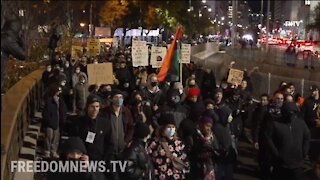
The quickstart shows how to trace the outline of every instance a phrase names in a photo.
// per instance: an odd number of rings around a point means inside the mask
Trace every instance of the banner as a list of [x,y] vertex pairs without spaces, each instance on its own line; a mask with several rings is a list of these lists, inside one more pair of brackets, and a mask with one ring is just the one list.
[[88,48],[88,52],[89,56],[96,56],[100,54],[100,43],[99,39],[88,39],[87,46]]
[[183,44],[182,42],[181,49],[181,63],[185,63],[188,64],[190,63],[191,55],[191,44]]
[[112,63],[102,63],[98,64],[89,64],[87,65],[88,77],[88,82],[90,85],[95,84],[113,84],[113,68]]
[[81,58],[83,54],[83,47],[81,46],[74,46],[73,44],[71,51],[71,58],[76,58],[74,59],[78,58]]
[[234,69],[230,69],[228,77],[227,82],[232,84],[236,84],[240,85],[242,81],[244,76],[244,72],[240,70]]
[[132,59],[133,67],[144,66],[148,66],[148,48],[146,44],[146,41],[141,41],[133,40],[132,43]]
[[166,47],[158,47],[152,46],[151,49],[151,64],[153,68],[160,68],[162,64],[165,57],[167,51]]

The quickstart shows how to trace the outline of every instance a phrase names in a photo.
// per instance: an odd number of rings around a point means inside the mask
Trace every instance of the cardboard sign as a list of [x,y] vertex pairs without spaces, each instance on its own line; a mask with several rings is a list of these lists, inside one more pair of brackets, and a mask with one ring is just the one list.
[[191,44],[183,44],[182,42],[181,47],[181,63],[191,64],[190,63],[191,53]]
[[74,46],[73,44],[71,51],[71,57],[74,58],[78,58],[82,57],[83,53],[83,47],[81,46]]
[[244,72],[240,70],[234,69],[230,69],[228,77],[227,82],[232,84],[236,84],[240,85],[242,81],[244,76]]
[[153,68],[159,68],[161,67],[167,51],[166,47],[158,47],[152,46],[151,49],[151,64]]
[[88,54],[91,56],[95,56],[100,54],[100,43],[99,39],[89,39],[87,43],[88,50]]
[[146,41],[141,41],[133,40],[132,43],[132,50],[131,55],[132,53],[132,59],[133,67],[144,66],[148,66],[148,48],[146,44]]
[[90,85],[95,84],[113,84],[113,68],[112,63],[102,63],[98,64],[89,64],[87,65],[88,75],[88,82]]

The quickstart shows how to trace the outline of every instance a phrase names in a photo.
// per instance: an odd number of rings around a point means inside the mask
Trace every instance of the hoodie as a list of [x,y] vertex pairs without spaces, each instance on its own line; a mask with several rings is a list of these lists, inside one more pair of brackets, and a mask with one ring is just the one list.
[[267,126],[264,135],[266,138],[267,147],[271,153],[274,165],[279,167],[286,168],[300,168],[302,164],[304,157],[307,155],[309,147],[310,133],[308,128],[306,124],[303,120],[298,117],[297,112],[297,108],[295,103],[285,103],[281,109],[281,115],[279,118],[275,118],[267,123]]

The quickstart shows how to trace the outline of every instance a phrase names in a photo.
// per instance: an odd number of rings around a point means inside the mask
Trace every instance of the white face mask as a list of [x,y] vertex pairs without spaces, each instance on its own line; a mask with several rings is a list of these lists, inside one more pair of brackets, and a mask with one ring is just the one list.
[[80,70],[76,70],[76,73],[80,73]]
[[47,68],[47,71],[50,72],[51,72],[52,69],[51,68]]
[[166,128],[164,132],[164,134],[167,138],[171,139],[174,135],[176,130],[176,128]]
[[84,84],[85,82],[85,80],[81,80],[80,82]]
[[180,96],[182,93],[183,95],[183,89],[179,89]]
[[65,64],[65,68],[66,66],[68,69],[69,65],[70,64]]
[[61,86],[65,86],[66,84],[66,82],[64,80],[62,83],[61,81]]

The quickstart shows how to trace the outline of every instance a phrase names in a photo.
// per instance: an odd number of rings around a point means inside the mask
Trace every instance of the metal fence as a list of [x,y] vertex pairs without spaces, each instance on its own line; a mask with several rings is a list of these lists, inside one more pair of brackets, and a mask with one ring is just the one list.
[[[245,48],[241,49],[239,48],[229,49],[228,48],[227,53],[237,59],[245,59],[244,66],[248,66],[251,62],[259,63],[263,62],[264,63],[276,65],[286,66],[287,61],[287,57],[285,52],[284,49],[280,49],[281,47],[275,48],[277,47],[271,47],[268,51],[266,50],[255,48]],[[304,55],[302,53],[298,53],[293,60],[296,62],[296,67],[303,68],[305,64],[306,60],[306,56],[302,56]],[[316,70],[320,70],[320,59],[313,56],[313,58],[314,66]]]
[[293,83],[295,86],[296,92],[301,94],[303,97],[307,97],[311,94],[309,89],[311,85],[316,85],[320,87],[320,82],[311,81],[303,79],[292,78],[280,76],[269,73],[264,73],[256,72],[251,74],[251,81],[252,81],[254,97],[259,97],[262,93],[266,93],[270,95],[272,95],[275,91],[279,89],[279,86],[282,81],[284,81],[288,83]]

